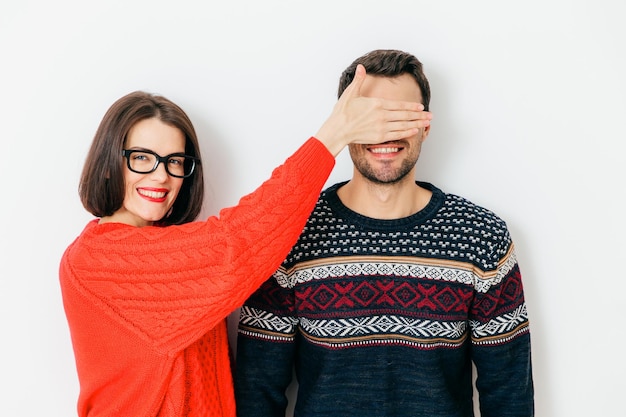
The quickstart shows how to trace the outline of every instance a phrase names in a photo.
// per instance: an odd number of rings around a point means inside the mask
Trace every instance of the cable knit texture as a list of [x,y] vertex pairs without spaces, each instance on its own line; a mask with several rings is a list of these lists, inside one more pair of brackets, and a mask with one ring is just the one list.
[[146,416],[235,416],[235,406],[231,374],[226,319],[279,265],[297,239],[334,165],[334,158],[319,141],[312,137],[282,165],[274,170],[270,179],[254,192],[241,199],[237,206],[222,210],[218,217],[179,226],[139,228],[117,223],[98,224],[97,219],[90,222],[78,238],[67,249],[60,263],[60,281],[65,309],[71,333],[80,384],[78,416]]

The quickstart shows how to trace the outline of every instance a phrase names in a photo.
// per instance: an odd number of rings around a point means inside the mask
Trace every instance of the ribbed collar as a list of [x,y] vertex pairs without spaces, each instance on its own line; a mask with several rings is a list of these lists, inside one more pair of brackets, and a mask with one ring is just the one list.
[[443,205],[445,199],[445,195],[440,189],[429,183],[425,182],[416,181],[416,184],[432,192],[431,198],[428,204],[421,210],[409,216],[396,219],[378,219],[365,216],[358,213],[350,209],[342,203],[337,194],[337,190],[349,181],[345,181],[333,185],[327,188],[323,193],[322,198],[325,198],[332,210],[336,213],[338,217],[343,218],[349,223],[359,226],[364,229],[387,231],[393,230],[397,231],[413,227],[426,222],[434,217],[437,212]]

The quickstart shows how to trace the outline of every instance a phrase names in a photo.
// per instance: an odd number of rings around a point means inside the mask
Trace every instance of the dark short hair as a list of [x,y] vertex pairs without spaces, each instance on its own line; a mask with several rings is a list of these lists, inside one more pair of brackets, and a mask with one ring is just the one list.
[[344,71],[341,75],[338,90],[338,98],[353,80],[357,65],[361,64],[365,67],[367,74],[388,77],[394,77],[409,73],[416,81],[421,91],[422,101],[426,111],[429,109],[430,96],[430,88],[428,80],[423,71],[423,65],[414,55],[398,50],[388,50],[378,49],[370,52],[358,58],[349,66]]
[[[106,112],[97,130],[84,164],[79,186],[79,195],[84,208],[97,217],[110,216],[122,207],[125,195],[124,172],[125,167],[122,152],[129,131],[139,121],[156,117],[164,123],[179,129],[185,135],[185,153],[200,159],[200,150],[198,140],[192,123],[184,111],[176,104],[164,97],[140,91],[135,91],[118,99]],[[169,215],[160,221],[160,225],[182,224],[195,220],[201,210],[204,190],[202,164],[197,164],[192,176],[184,179],[181,189]]]

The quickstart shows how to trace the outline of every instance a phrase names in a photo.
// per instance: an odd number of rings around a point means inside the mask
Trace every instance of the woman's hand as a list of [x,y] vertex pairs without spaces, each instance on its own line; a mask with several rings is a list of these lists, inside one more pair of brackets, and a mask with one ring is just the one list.
[[390,100],[378,98],[362,97],[360,91],[366,76],[365,68],[360,63],[356,69],[354,78],[350,85],[346,88],[335,106],[331,114],[315,136],[319,140],[325,145],[332,154],[336,156],[344,147],[350,143],[372,144],[403,139],[417,134],[419,129],[430,125],[432,113],[425,111],[422,103]]

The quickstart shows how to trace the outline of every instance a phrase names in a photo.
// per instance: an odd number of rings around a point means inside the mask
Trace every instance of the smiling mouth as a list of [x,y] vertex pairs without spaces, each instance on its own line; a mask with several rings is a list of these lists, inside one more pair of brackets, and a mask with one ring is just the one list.
[[167,191],[158,191],[142,189],[137,189],[138,193],[143,196],[147,197],[151,199],[163,199],[167,195]]
[[369,148],[369,151],[376,154],[389,154],[398,152],[404,148],[402,147],[393,147],[390,146],[386,147],[379,147]]

